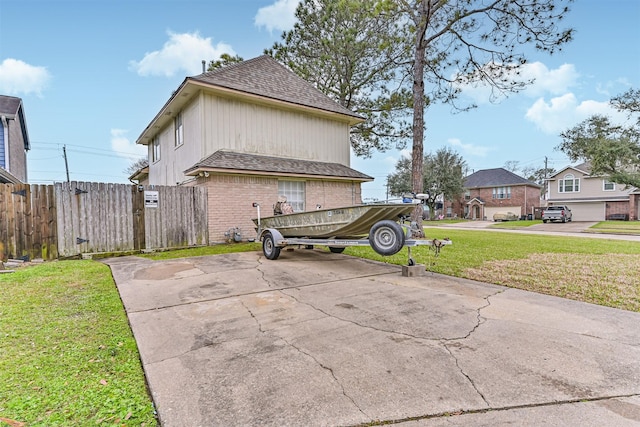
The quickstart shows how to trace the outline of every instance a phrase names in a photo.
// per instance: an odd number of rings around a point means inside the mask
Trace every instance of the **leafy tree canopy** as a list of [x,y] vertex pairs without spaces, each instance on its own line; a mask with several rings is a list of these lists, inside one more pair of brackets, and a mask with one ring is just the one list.
[[411,134],[410,124],[406,121],[411,108],[411,94],[403,80],[404,74],[399,72],[402,60],[406,57],[404,29],[385,0],[303,0],[296,10],[297,22],[292,30],[282,33],[282,42],[265,51],[344,107],[362,116],[367,120],[351,129],[351,145],[356,155],[368,157],[375,151],[384,151],[392,147],[403,148]]
[[220,59],[216,60],[210,60],[207,70],[209,72],[235,63],[239,63],[244,61],[244,59],[237,55],[233,56],[227,53],[223,53],[220,55]]
[[[437,201],[442,199],[449,200],[456,200],[464,193],[464,171],[466,167],[466,162],[458,153],[448,148],[441,148],[434,154],[430,153],[424,156],[423,167],[424,171],[423,182],[423,188],[428,192],[430,197],[424,202],[429,206],[432,219],[434,215]],[[396,171],[388,177],[389,192],[395,196],[401,196],[406,193],[414,192],[411,179],[412,163],[411,158],[403,157],[396,163]]]
[[595,115],[561,134],[563,141],[557,148],[566,154],[573,161],[581,161],[590,162],[592,169],[590,174],[607,176],[610,181],[640,188],[640,90],[632,89],[611,100],[611,104],[621,112],[626,112],[632,124],[628,125],[613,124],[610,118],[602,115]]

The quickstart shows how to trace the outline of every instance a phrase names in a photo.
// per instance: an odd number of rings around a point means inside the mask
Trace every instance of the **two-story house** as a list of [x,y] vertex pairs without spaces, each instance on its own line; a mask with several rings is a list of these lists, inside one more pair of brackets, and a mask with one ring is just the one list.
[[224,233],[233,227],[240,227],[245,238],[255,237],[254,225],[251,219],[257,217],[252,202],[260,203],[263,215],[271,215],[278,196],[285,196],[296,211],[302,211],[343,206],[361,203],[361,183],[374,180],[369,176],[350,168],[350,127],[364,119],[335,102],[269,56],[266,55],[185,79],[138,138],[137,143],[148,146],[149,167],[138,175],[142,184],[159,185],[195,185],[208,187],[209,236],[211,242],[225,241]]
[[503,168],[497,168],[477,171],[466,177],[464,183],[464,194],[462,200],[454,201],[449,208],[452,212],[447,212],[447,216],[456,215],[460,217],[478,220],[491,220],[494,214],[500,212],[512,212],[519,216],[523,217],[534,213],[534,208],[540,205],[541,186]]
[[20,98],[0,95],[0,183],[27,183],[27,152],[30,148],[30,143],[28,135],[24,112],[24,107]]
[[609,219],[617,219],[638,220],[640,213],[640,189],[610,182],[606,176],[592,176],[590,163],[583,163],[575,166],[567,166],[548,179],[548,205],[567,205],[572,211],[574,221],[601,221]]

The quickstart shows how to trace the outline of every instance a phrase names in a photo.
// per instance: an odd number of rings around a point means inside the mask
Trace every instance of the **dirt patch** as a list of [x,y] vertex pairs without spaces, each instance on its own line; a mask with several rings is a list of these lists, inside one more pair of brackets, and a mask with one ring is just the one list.
[[546,294],[568,298],[623,309],[640,312],[640,255],[627,254],[586,255],[582,254],[533,254],[525,259],[485,262],[478,268],[465,269],[464,275],[468,278]]

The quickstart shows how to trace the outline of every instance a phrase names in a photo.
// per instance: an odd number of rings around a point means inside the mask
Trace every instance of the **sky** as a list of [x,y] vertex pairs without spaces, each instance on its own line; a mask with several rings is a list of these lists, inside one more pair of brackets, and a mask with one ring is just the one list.
[[[134,144],[140,134],[186,77],[202,73],[202,59],[209,61],[227,53],[249,59],[259,56],[294,25],[297,0],[0,0],[0,94],[22,97],[31,147],[27,155],[29,184],[48,184],[67,180],[63,152],[65,148],[70,179],[80,181],[128,183],[127,167],[146,154],[146,147]],[[543,168],[545,163],[558,170],[572,163],[556,147],[562,142],[559,134],[595,114],[605,114],[619,120],[607,101],[631,88],[640,88],[640,0],[576,0],[564,24],[576,29],[575,39],[556,55],[530,52],[525,75],[536,79],[526,90],[496,103],[489,103],[486,89],[465,90],[462,95],[477,102],[478,108],[469,112],[454,114],[448,105],[433,104],[426,112],[425,153],[448,147],[464,157],[470,172],[504,166],[508,162],[517,162],[520,169],[527,167]],[[351,167],[376,179],[362,185],[363,201],[386,199],[386,180],[401,156],[410,154],[410,145],[404,150],[391,150],[365,159],[352,156]]]

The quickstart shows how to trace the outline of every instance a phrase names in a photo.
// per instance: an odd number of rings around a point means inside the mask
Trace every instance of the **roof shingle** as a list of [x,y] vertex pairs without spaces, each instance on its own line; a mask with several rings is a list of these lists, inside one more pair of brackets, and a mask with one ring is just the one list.
[[465,180],[464,187],[467,188],[477,188],[512,185],[529,185],[537,187],[541,187],[538,184],[521,177],[503,168],[480,170],[468,176]]
[[242,153],[224,150],[220,150],[200,161],[184,172],[188,175],[200,170],[227,170],[255,172],[260,172],[272,174],[318,176],[327,177],[346,178],[361,181],[370,181],[374,178],[341,164],[294,159]]
[[272,99],[346,115],[357,118],[364,119],[352,111],[342,106],[288,69],[279,63],[269,55],[264,55],[195,76],[188,79],[220,87],[231,89]]

